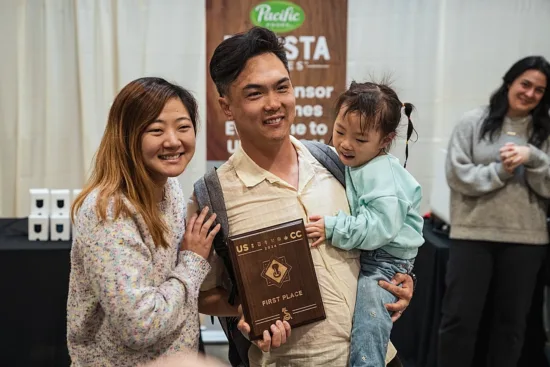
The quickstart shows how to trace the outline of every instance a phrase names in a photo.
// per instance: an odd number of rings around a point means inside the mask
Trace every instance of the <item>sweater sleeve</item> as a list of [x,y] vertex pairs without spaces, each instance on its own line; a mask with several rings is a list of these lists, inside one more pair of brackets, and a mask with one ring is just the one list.
[[85,244],[83,263],[86,274],[109,322],[118,333],[120,338],[127,347],[134,349],[142,349],[152,345],[175,330],[191,315],[192,310],[197,309],[199,287],[210,269],[208,262],[197,254],[189,251],[181,251],[178,256],[179,262],[167,276],[165,281],[158,285],[154,284],[152,255],[150,250],[142,241],[135,222],[127,217],[111,221],[104,221],[91,233]]
[[550,198],[550,158],[548,154],[532,145],[529,145],[531,151],[529,160],[525,163],[526,173],[526,179],[530,187],[539,195],[545,198]]
[[340,210],[337,216],[329,217],[325,217],[325,230],[327,239],[331,240],[333,246],[346,250],[354,249],[369,250],[374,250],[390,243],[397,235],[400,230],[403,226],[410,205],[399,199],[395,196],[383,196],[370,200],[366,201],[364,197],[360,198],[360,205],[358,213],[356,216],[347,215]]
[[481,196],[504,187],[507,180],[513,176],[505,171],[503,165],[499,162],[492,162],[487,165],[473,163],[472,152],[474,141],[474,131],[476,124],[464,119],[455,127],[449,143],[446,164],[446,177],[450,188],[464,195],[471,196]]

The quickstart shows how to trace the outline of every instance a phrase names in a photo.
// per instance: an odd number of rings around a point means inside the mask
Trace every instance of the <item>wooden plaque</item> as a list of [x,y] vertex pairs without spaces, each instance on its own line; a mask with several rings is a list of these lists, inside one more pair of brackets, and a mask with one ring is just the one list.
[[278,320],[287,321],[292,327],[296,327],[325,319],[325,312],[305,230],[302,218],[293,221],[230,237],[228,243],[237,282],[238,291],[240,296],[245,317],[251,328],[250,340],[261,338],[264,330],[269,330],[270,325]]

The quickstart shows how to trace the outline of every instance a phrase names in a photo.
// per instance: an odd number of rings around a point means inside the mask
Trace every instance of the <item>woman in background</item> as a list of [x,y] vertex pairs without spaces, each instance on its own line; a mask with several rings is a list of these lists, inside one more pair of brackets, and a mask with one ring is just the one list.
[[159,356],[183,350],[197,350],[199,338],[198,297],[199,288],[210,267],[207,259],[213,238],[219,229],[219,225],[210,230],[215,214],[206,220],[207,208],[198,216],[192,217],[184,232],[185,203],[176,177],[182,173],[194,155],[197,126],[197,103],[189,91],[159,78],[141,78],[130,83],[119,92],[111,107],[107,124],[96,158],[91,177],[73,204],[72,216],[76,233],[71,250],[71,270],[67,310],[69,351],[74,366],[132,366],[152,360]]
[[452,243],[446,279],[447,289],[444,297],[439,342],[439,365],[447,367],[467,367],[472,365],[477,334],[484,306],[490,293],[495,306],[487,314],[491,316],[489,348],[484,353],[488,366],[516,367],[523,344],[527,315],[530,307],[537,275],[542,265],[549,239],[546,221],[547,201],[550,196],[550,94],[547,87],[550,77],[550,64],[542,57],[533,56],[517,61],[504,76],[502,86],[492,95],[489,105],[466,113],[455,128],[450,141],[446,165],[447,180],[451,190],[451,233]]

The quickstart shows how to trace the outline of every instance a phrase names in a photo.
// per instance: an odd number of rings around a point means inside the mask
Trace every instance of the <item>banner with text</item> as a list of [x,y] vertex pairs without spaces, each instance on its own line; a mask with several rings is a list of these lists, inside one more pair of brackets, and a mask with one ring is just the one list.
[[[257,25],[268,28],[285,38],[285,47],[287,54],[292,82],[296,98],[296,118],[292,125],[291,134],[300,139],[316,140],[328,143],[331,135],[334,118],[333,107],[337,96],[345,90],[346,76],[347,12],[347,0],[324,0],[266,1],[242,0],[238,1],[216,0],[206,0],[207,66],[216,47],[226,38]],[[239,139],[232,121],[227,121],[218,103],[218,93],[207,71],[207,159],[210,164],[226,160],[238,147]]]

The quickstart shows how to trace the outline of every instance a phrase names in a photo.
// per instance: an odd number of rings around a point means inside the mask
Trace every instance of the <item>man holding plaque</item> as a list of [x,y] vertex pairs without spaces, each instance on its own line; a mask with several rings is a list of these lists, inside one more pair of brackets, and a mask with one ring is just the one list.
[[[324,166],[318,162],[301,142],[290,136],[290,127],[295,117],[295,97],[289,74],[285,50],[281,42],[273,32],[263,28],[253,28],[247,32],[224,40],[216,49],[210,63],[210,73],[220,95],[219,103],[228,120],[234,120],[241,143],[240,147],[217,171],[222,188],[229,225],[229,237],[299,219],[306,221],[309,214],[331,215],[339,210],[350,212],[344,188]],[[248,353],[250,366],[320,366],[343,367],[348,365],[351,330],[359,268],[359,251],[343,251],[324,244],[310,250],[326,314],[326,319],[290,330],[288,323],[279,320],[267,327],[262,339],[254,343]],[[199,302],[199,311],[206,314],[221,316],[239,315],[238,310],[227,302],[229,294],[224,288],[227,278],[222,261],[214,252],[211,259],[212,270],[203,284]],[[386,283],[381,285],[400,298],[397,303],[388,305],[388,309],[395,312],[394,320],[398,318],[412,298],[412,279],[409,275],[399,274],[394,278],[394,284]],[[245,333],[250,332],[250,327],[242,318],[238,328]],[[397,352],[390,343],[386,362],[391,361]],[[188,205],[190,214],[197,210],[197,204]],[[301,264],[287,264],[297,268]]]

